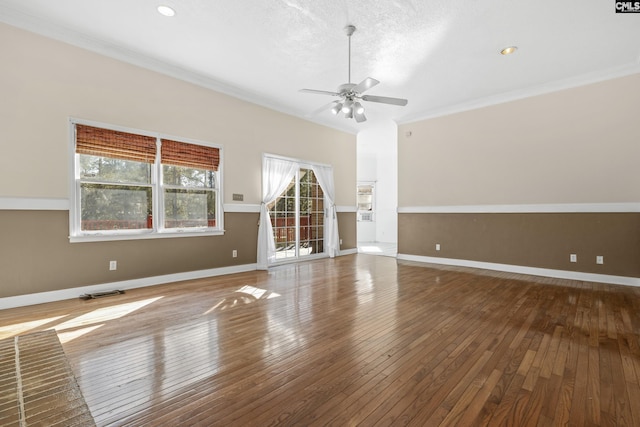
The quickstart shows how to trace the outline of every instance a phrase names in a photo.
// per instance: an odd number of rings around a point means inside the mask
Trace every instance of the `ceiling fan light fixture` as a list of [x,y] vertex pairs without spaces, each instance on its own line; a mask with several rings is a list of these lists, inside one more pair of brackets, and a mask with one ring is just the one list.
[[354,115],[354,118],[356,122],[361,123],[367,120],[365,115],[363,111],[363,113],[357,113],[357,111]]
[[363,105],[358,102],[355,102],[354,109],[355,109],[355,113],[360,115],[364,113],[365,109],[364,109]]
[[352,113],[353,109],[353,102],[354,101],[348,100],[346,101],[345,101],[342,107],[342,112],[346,114]]
[[331,112],[335,115],[336,115],[342,110],[343,104],[339,102],[338,102],[331,108]]

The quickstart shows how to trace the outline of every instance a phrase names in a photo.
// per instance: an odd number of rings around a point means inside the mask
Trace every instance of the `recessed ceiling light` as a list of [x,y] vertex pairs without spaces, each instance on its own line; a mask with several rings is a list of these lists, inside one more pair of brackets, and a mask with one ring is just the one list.
[[165,16],[170,17],[174,16],[176,13],[174,9],[168,6],[164,5],[161,5],[157,7],[157,11],[161,14]]
[[503,55],[508,55],[514,53],[518,48],[515,46],[512,46],[502,49],[500,53]]

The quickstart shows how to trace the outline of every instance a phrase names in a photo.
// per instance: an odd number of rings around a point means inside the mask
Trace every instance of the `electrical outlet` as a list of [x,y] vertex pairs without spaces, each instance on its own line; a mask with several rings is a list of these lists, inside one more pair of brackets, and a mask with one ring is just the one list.
[[596,256],[596,264],[604,264],[604,257],[602,256]]
[[342,245],[343,244],[343,240],[341,239],[339,239],[339,245]]
[[436,251],[440,251],[441,247],[439,243],[436,243],[435,247]]
[[575,263],[577,262],[577,254],[570,254],[570,262]]
[[109,262],[109,270],[117,270],[117,261],[113,260]]
[[236,258],[238,254],[237,252],[238,251],[234,249],[233,251],[232,249],[232,257],[235,258]]

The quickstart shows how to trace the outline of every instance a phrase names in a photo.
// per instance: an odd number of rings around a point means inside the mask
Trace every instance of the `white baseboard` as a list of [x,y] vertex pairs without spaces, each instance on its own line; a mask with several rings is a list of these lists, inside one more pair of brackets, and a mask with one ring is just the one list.
[[402,260],[446,265],[467,267],[531,275],[592,282],[614,284],[640,287],[640,278],[589,273],[521,266],[456,259],[422,256],[403,254],[398,254],[397,259]]
[[340,252],[340,256],[356,254],[358,253],[357,248],[353,248],[351,249],[341,249]]
[[172,274],[102,284],[31,294],[10,297],[0,298],[0,309],[5,309],[76,298],[83,294],[109,291],[114,290],[125,290],[180,281],[196,279],[257,270],[257,264],[245,264],[245,265],[225,267],[219,268]]

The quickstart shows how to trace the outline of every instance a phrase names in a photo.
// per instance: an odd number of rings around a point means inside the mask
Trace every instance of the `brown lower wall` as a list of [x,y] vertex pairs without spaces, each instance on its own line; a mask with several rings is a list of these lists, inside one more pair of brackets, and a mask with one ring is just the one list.
[[[0,298],[157,276],[256,263],[258,213],[225,213],[225,234],[221,236],[146,239],[103,242],[70,243],[68,211],[6,210],[0,210]],[[357,248],[355,233],[356,223],[355,213],[338,213],[340,235],[343,240],[342,249]],[[110,260],[117,260],[117,270],[109,271]],[[231,256],[234,249],[238,251],[237,259]]]
[[[422,213],[401,213],[398,217],[398,254],[447,258],[542,268],[631,277],[640,277],[640,213]],[[597,255],[604,256],[604,265],[595,264]],[[577,254],[577,263],[570,263],[570,254]],[[440,251],[435,250],[436,242],[442,246]]]
[[355,212],[341,212],[337,214],[339,235],[342,242],[340,249],[342,250],[357,249],[357,217]]

